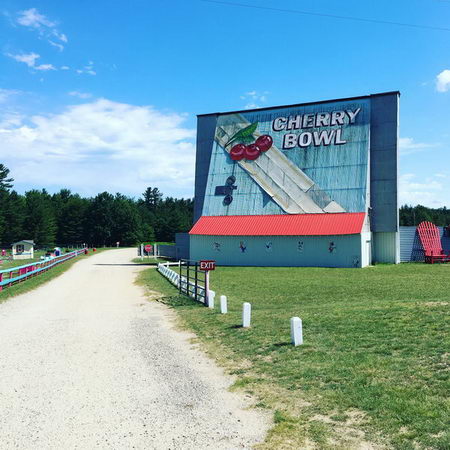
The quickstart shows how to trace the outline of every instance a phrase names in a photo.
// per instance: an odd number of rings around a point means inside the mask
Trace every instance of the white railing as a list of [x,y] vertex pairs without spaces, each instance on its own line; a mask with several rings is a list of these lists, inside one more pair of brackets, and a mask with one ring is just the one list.
[[197,284],[197,289],[196,288],[195,283],[191,281],[187,281],[186,277],[182,276],[180,279],[180,274],[169,268],[171,266],[175,266],[180,267],[180,262],[172,263],[166,262],[164,263],[159,263],[157,270],[165,277],[175,286],[182,291],[188,293],[189,297],[195,298],[195,292],[197,291],[197,295],[201,298],[204,298],[204,287]]

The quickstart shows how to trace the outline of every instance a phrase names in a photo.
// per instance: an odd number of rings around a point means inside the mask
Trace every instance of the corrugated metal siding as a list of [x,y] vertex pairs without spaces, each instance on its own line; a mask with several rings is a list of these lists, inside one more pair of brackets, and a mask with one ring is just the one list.
[[371,97],[370,155],[370,190],[372,214],[371,219],[372,232],[398,232],[398,132],[399,110],[399,93],[394,92],[384,95]]
[[[320,267],[361,267],[361,235],[330,236],[262,236],[243,237],[235,236],[216,236],[190,235],[190,255],[192,260],[208,259],[215,260],[219,265],[240,266],[291,266]],[[330,248],[335,248],[331,253]]]
[[[401,262],[405,262],[424,261],[424,251],[414,225],[408,227],[400,227],[400,258]],[[438,227],[440,233],[443,250],[448,254],[450,251],[450,237],[444,236],[444,231],[443,227]]]
[[194,211],[194,223],[201,216],[204,202],[206,186],[207,181],[211,155],[211,151],[214,140],[215,129],[217,120],[217,114],[212,114],[207,116],[198,117],[197,124],[196,158],[195,177],[195,188]]
[[[272,135],[275,147],[282,149],[282,133],[272,132],[272,120],[280,116],[293,116],[301,114],[361,108],[356,124],[339,126],[347,143],[344,145],[332,144],[326,147],[320,147],[294,148],[283,151],[284,155],[315,182],[316,186],[313,191],[320,188],[347,211],[352,212],[364,211],[367,207],[366,201],[369,143],[369,129],[371,109],[369,99],[356,99],[343,101],[331,101],[327,104],[288,107],[271,111],[257,111],[241,113],[249,122],[258,123],[258,132]],[[283,210],[249,175],[247,171],[231,160],[227,152],[215,141],[212,146],[208,180],[203,201],[203,215],[233,215],[284,214]],[[216,186],[224,185],[227,178],[231,175],[235,176],[237,189],[233,193],[233,202],[224,206],[223,197],[214,195]],[[218,116],[217,125],[228,120],[228,114]],[[306,130],[290,130],[294,135]]]
[[158,243],[158,255],[161,256],[169,258],[177,258],[177,255],[176,246],[172,245],[159,245]]
[[373,262],[384,263],[390,263],[394,264],[399,262],[399,250],[398,233],[394,232],[376,232],[372,233],[373,239]]
[[360,234],[365,218],[365,213],[333,213],[331,214],[307,214],[285,215],[257,215],[235,216],[202,216],[190,231],[189,235],[232,236],[310,236]]
[[189,259],[190,250],[189,245],[189,233],[177,233],[175,234],[175,238],[177,253],[177,258],[180,259]]

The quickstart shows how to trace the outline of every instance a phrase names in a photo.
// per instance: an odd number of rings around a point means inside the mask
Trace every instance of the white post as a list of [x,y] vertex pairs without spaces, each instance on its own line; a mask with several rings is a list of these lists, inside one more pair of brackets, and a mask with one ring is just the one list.
[[205,305],[208,306],[209,306],[209,292],[210,294],[209,287],[209,271],[206,271],[205,276],[205,284],[204,288],[205,296]]
[[142,245],[141,243],[140,248],[141,261],[143,261],[144,257],[143,259],[143,243]]
[[245,327],[250,327],[251,319],[251,304],[247,302],[246,302],[244,303],[243,304],[242,324],[242,325],[245,329]]
[[290,319],[291,335],[291,341],[294,346],[302,345],[303,343],[302,324],[302,320],[298,317],[293,317]]
[[222,314],[227,314],[227,297],[225,295],[221,295],[220,298],[220,309]]
[[212,309],[214,309],[215,297],[215,291],[209,290],[208,301],[208,307]]

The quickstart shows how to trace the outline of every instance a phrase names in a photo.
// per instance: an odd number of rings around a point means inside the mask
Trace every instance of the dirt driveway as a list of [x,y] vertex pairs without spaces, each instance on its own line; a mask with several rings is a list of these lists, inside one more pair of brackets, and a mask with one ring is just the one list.
[[145,449],[218,449],[247,448],[264,438],[269,420],[254,410],[245,410],[245,399],[227,391],[230,381],[213,363],[189,343],[188,335],[174,330],[169,317],[173,314],[160,304],[145,301],[142,288],[132,283],[141,267],[129,264],[136,250],[125,249],[107,251],[78,262],[64,274],[38,289],[0,304],[0,449]]

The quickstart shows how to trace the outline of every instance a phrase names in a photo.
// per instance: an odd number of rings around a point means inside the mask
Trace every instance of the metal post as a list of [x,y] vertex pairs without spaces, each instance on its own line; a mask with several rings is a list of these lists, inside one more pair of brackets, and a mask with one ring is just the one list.
[[182,282],[182,275],[181,262],[180,260],[179,271],[179,292],[182,293],[182,288],[181,290]]
[[188,297],[189,295],[189,284],[190,280],[189,277],[190,267],[190,263],[191,262],[187,261],[187,273],[186,280],[187,278],[186,287],[186,293]]
[[194,293],[194,297],[197,302],[198,300],[198,264],[196,261],[195,266],[195,278]]

